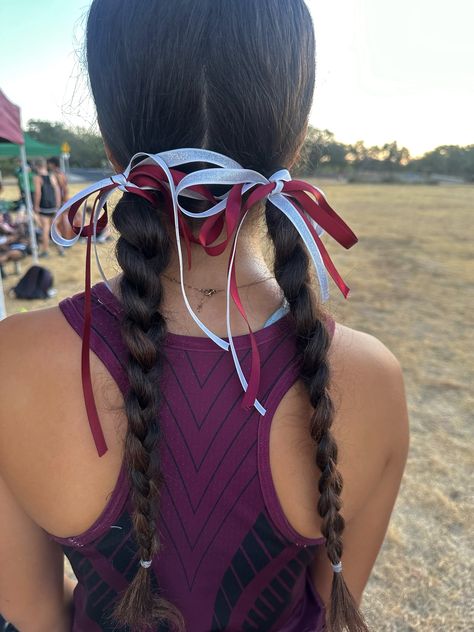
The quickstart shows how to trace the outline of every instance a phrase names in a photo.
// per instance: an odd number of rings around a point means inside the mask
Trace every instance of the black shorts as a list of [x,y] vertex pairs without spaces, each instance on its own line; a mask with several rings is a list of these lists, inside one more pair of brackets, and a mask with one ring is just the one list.
[[39,213],[42,216],[54,218],[58,209],[55,208],[51,209],[46,209],[40,208]]

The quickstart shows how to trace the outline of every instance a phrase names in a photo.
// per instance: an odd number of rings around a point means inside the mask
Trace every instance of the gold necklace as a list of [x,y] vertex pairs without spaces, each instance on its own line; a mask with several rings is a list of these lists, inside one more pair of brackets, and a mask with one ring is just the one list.
[[[202,296],[198,305],[196,308],[196,312],[199,313],[203,306],[205,299],[214,295],[225,291],[224,289],[204,288],[199,288],[183,283],[184,286],[195,291],[199,292]],[[269,280],[274,279],[273,276],[264,279],[240,286],[238,286],[238,289],[242,289],[256,285],[260,284]],[[175,283],[180,284],[180,281],[166,274],[162,274],[161,276]]]

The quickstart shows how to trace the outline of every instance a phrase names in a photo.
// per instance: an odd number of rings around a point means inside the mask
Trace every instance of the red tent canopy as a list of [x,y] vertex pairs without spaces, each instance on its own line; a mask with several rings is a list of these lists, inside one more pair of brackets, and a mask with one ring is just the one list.
[[24,142],[23,133],[21,129],[20,116],[20,108],[9,101],[0,89],[0,142],[5,141],[17,144],[23,144]]

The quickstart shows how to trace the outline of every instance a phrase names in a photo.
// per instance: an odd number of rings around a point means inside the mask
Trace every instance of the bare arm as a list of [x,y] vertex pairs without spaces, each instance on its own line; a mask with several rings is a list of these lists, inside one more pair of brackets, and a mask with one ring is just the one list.
[[51,184],[52,184],[55,195],[55,205],[57,209],[61,206],[61,190],[58,183],[56,176],[52,175],[50,176]]
[[24,351],[21,340],[30,339],[21,314],[0,321],[0,347],[2,351],[2,361],[0,365],[0,439],[0,528],[0,613],[22,632],[71,632],[71,616],[72,594],[75,583],[64,577],[64,556],[60,546],[49,539],[44,530],[38,526],[20,503],[18,489],[21,482],[11,479],[11,468],[7,468],[8,439],[12,423],[21,421],[9,402],[19,401],[21,384],[14,375]]
[[62,195],[61,203],[63,203],[67,200],[69,196],[68,185],[68,181],[66,175],[62,172],[58,174],[59,182],[61,190],[61,197]]
[[34,523],[19,505],[8,488],[4,480],[0,477],[0,504],[2,516],[0,523],[0,611],[4,617],[22,632],[70,632],[72,613],[72,593],[75,583],[64,577],[64,558],[60,546],[49,540],[44,531]]
[[[345,367],[350,384],[342,384],[340,390],[345,393],[340,404],[340,414],[345,416],[355,438],[346,443],[353,455],[344,454],[344,442],[341,457],[346,466],[353,460],[360,465],[351,469],[353,476],[349,486],[355,493],[343,504],[343,514],[346,520],[346,527],[343,533],[343,570],[344,578],[356,601],[360,604],[364,590],[386,534],[390,518],[398,493],[407,457],[409,438],[408,418],[402,373],[399,364],[392,354],[377,340],[362,334],[361,348],[354,342],[353,354],[354,360],[346,356]],[[333,573],[324,547],[320,547],[313,564],[312,573],[314,584],[325,604],[329,603]],[[361,366],[360,355],[368,343],[370,348],[367,366]],[[360,487],[356,479],[363,481]]]

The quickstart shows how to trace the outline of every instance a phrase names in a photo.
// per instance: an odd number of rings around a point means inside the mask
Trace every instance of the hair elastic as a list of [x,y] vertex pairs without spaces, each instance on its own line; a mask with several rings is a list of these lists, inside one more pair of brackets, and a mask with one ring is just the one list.
[[151,567],[152,563],[152,560],[140,560],[140,564],[143,568],[147,569]]
[[331,564],[334,573],[341,573],[343,568],[342,561],[340,561],[336,564]]

